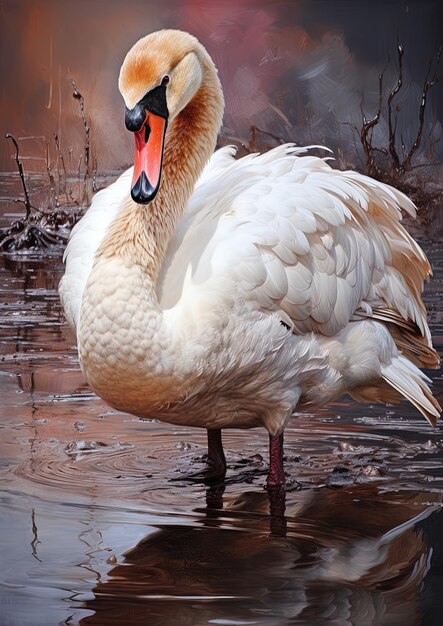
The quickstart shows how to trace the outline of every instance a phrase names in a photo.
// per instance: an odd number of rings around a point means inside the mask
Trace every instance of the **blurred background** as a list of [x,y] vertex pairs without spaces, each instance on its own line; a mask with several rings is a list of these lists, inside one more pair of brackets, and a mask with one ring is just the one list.
[[[438,1],[372,0],[303,0],[281,1],[257,0],[93,0],[3,0],[0,5],[1,24],[0,59],[3,88],[1,94],[1,133],[11,132],[20,139],[20,148],[28,172],[44,170],[48,161],[63,153],[66,169],[76,171],[84,146],[85,136],[78,99],[73,98],[73,79],[84,98],[86,115],[91,127],[91,161],[98,171],[120,170],[132,162],[132,139],[123,126],[123,103],[117,87],[118,72],[126,52],[139,37],[162,28],[180,28],[195,34],[205,45],[218,66],[226,98],[225,122],[221,142],[237,140],[258,149],[283,141],[326,144],[334,149],[339,165],[365,170],[365,156],[360,137],[364,114],[368,120],[377,113],[379,98],[379,74],[383,71],[382,108],[379,121],[372,130],[372,145],[386,148],[389,138],[387,99],[399,77],[397,41],[403,46],[403,83],[392,104],[393,122],[397,119],[395,133],[400,162],[407,154],[417,136],[423,86],[431,60],[430,79],[439,75],[438,48],[442,41],[441,14]],[[443,86],[438,82],[428,92],[420,145],[414,152],[414,166],[434,163],[433,177],[441,177],[441,121],[443,117]],[[0,171],[15,170],[10,143],[0,140]],[[389,160],[379,151],[378,157],[389,167]],[[251,139],[251,124],[259,129]]]

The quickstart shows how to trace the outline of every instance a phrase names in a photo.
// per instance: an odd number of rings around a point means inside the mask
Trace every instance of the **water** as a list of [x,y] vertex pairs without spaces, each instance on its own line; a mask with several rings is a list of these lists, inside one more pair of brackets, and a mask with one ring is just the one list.
[[[60,253],[43,257],[2,257],[0,269],[0,384],[2,401],[0,447],[2,555],[0,624],[5,626],[100,625],[199,625],[374,624],[393,625],[438,624],[443,606],[443,514],[441,510],[443,487],[443,428],[432,429],[407,402],[395,407],[360,405],[343,401],[293,420],[285,435],[286,468],[290,486],[285,501],[270,502],[264,488],[267,466],[267,436],[263,430],[225,432],[224,438],[229,470],[224,484],[210,487],[184,478],[199,467],[206,447],[205,432],[137,419],[110,409],[88,389],[79,370],[74,337],[64,321],[56,291],[62,268]],[[434,339],[441,349],[443,342],[443,319],[437,308],[441,301],[443,274],[443,246],[426,245],[436,276],[426,293]],[[441,372],[431,372],[437,397],[443,389]]]

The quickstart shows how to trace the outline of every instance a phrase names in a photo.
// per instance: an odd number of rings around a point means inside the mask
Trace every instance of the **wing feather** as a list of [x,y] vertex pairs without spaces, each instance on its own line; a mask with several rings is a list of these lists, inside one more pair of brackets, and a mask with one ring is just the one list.
[[358,311],[360,316],[372,316],[372,306],[396,311],[402,320],[411,320],[431,346],[425,311],[421,298],[423,283],[431,271],[424,253],[401,225],[401,207],[414,216],[416,208],[405,195],[389,186],[354,172],[333,170],[325,159],[313,156],[291,146],[280,146],[263,155],[252,155],[235,161],[232,148],[224,148],[216,152],[191,198],[188,210],[177,230],[178,234],[171,243],[159,283],[161,306],[175,306],[182,295],[184,273],[190,266],[193,285],[211,283],[211,289],[217,289],[217,284],[225,285],[228,278],[235,285],[238,295],[266,312],[280,312],[292,321],[296,334],[314,331],[330,336],[344,328]]

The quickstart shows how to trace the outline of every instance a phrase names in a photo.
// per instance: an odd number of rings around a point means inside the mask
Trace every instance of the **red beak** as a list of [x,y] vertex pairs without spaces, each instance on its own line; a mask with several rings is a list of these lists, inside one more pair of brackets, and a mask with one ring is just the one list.
[[145,120],[140,130],[134,133],[135,140],[134,163],[134,170],[132,182],[131,195],[134,201],[141,204],[146,204],[153,200],[158,190],[160,182],[164,145],[164,140],[167,123],[166,119],[147,110]]

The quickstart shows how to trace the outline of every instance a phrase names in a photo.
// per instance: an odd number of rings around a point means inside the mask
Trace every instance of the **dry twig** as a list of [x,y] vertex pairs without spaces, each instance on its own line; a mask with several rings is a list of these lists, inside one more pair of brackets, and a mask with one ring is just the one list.
[[15,137],[11,133],[6,133],[5,138],[9,139],[13,142],[15,149],[15,153],[14,158],[18,167],[19,175],[22,186],[25,199],[17,199],[14,201],[23,203],[25,207],[26,211],[26,220],[30,217],[31,212],[34,207],[31,205],[25,179],[23,167],[19,154],[19,148],[18,143]]
[[[380,120],[383,104],[383,82],[384,70],[379,76],[379,89],[378,110],[372,118],[367,119],[362,108],[362,126],[360,132],[360,138],[365,156],[366,166],[366,171],[369,175],[382,180],[394,181],[402,174],[411,170],[413,166],[412,162],[414,156],[422,142],[425,119],[425,113],[428,100],[428,94],[431,88],[441,81],[442,77],[437,75],[437,70],[441,57],[441,48],[437,51],[435,69],[431,78],[434,57],[430,59],[424,81],[419,109],[419,125],[415,139],[407,152],[402,135],[400,138],[403,155],[401,159],[397,147],[397,126],[398,120],[397,113],[394,114],[394,100],[404,86],[403,71],[403,61],[404,49],[401,43],[397,43],[398,74],[396,83],[392,88],[387,98],[388,140],[388,146],[374,146],[373,141],[373,132]],[[377,155],[381,155],[388,160],[388,165],[383,167]]]

